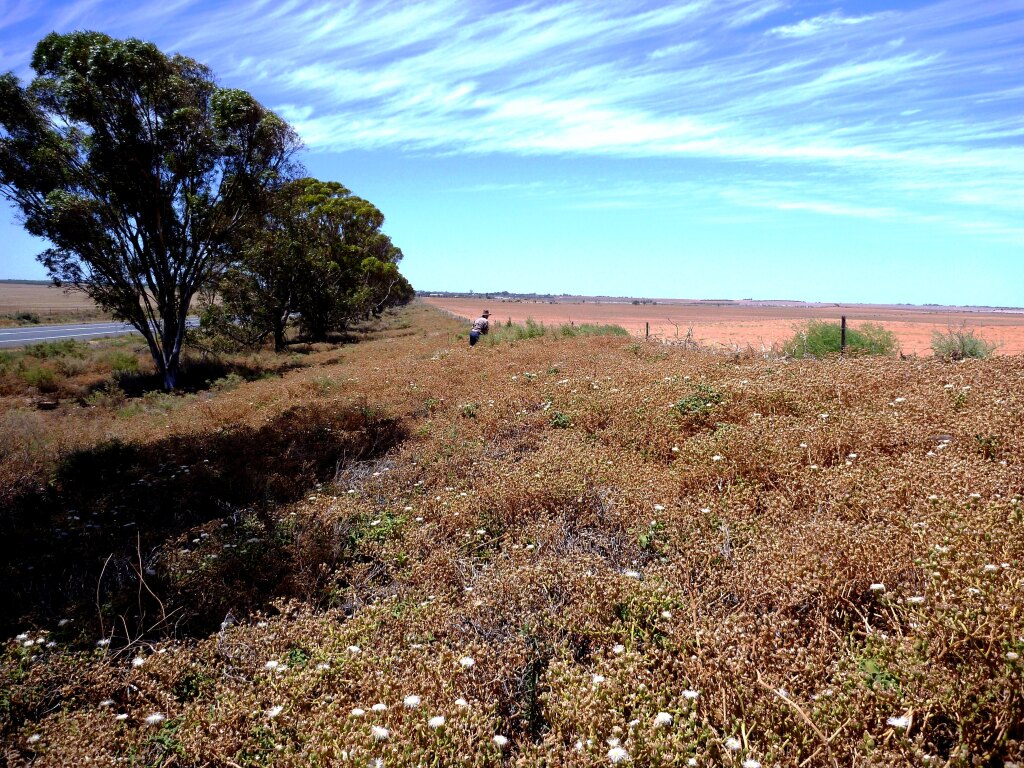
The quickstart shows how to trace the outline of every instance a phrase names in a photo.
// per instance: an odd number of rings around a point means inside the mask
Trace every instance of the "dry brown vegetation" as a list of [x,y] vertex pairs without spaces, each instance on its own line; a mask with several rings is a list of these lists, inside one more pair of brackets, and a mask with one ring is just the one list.
[[201,766],[414,765],[786,765],[1007,765],[1024,760],[1022,447],[1024,358],[1010,356],[962,363],[884,358],[797,361],[706,354],[614,337],[537,338],[469,349],[458,324],[415,306],[360,344],[309,354],[308,367],[187,397],[162,396],[125,405],[29,410],[8,401],[2,464],[6,585],[0,719],[10,765],[107,764]]

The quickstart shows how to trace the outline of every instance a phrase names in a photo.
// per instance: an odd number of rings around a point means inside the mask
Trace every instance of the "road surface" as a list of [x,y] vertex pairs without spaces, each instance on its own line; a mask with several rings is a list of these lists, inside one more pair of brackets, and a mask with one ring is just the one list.
[[[0,348],[56,341],[69,338],[82,340],[138,333],[131,325],[121,322],[103,322],[99,323],[82,323],[62,325],[42,325],[0,329]],[[189,318],[188,323],[189,327],[195,327],[198,323],[195,318]]]

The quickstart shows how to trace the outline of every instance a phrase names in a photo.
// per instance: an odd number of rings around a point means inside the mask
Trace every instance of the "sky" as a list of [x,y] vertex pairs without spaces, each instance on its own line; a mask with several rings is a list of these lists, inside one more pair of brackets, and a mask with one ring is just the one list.
[[[247,90],[294,125],[306,145],[301,157],[311,176],[340,181],[384,211],[387,232],[406,255],[400,268],[418,290],[501,291],[688,298],[743,298],[849,302],[1024,306],[1024,0],[810,2],[779,0],[698,0],[674,2],[352,2],[283,0],[0,0],[0,69],[31,79],[30,58],[36,42],[51,31],[99,30],[116,37],[138,37],[209,64],[221,85]],[[11,207],[0,205],[0,278],[46,278],[34,256],[46,246],[24,234]]]

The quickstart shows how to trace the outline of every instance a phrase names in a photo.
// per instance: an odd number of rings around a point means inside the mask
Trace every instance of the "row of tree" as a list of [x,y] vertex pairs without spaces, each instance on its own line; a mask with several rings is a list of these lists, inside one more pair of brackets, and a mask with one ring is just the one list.
[[290,125],[243,91],[218,87],[209,68],[185,56],[166,56],[155,45],[134,39],[118,40],[94,31],[49,35],[37,45],[31,64],[37,76],[24,87],[13,73],[0,76],[0,192],[17,206],[28,231],[53,245],[39,257],[55,282],[82,289],[102,306],[132,324],[143,335],[168,390],[177,386],[188,315],[200,290],[214,296],[203,320],[219,333],[240,343],[259,344],[270,338],[281,348],[289,320],[297,316],[306,334],[319,339],[357,319],[411,299],[413,289],[396,268],[403,254],[382,231],[383,214],[369,202],[353,195],[341,184],[308,178],[295,156],[302,144]]

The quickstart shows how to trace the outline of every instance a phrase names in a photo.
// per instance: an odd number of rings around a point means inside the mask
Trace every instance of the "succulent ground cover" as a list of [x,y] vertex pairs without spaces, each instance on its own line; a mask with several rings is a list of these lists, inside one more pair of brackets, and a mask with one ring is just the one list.
[[[1014,356],[961,362],[870,357],[796,361],[673,349],[614,336],[538,337],[469,349],[458,325],[424,308],[412,308],[372,339],[322,356],[302,369],[124,416],[98,408],[35,415],[33,446],[6,454],[1,469],[12,515],[42,508],[63,530],[51,545],[86,553],[88,598],[52,594],[41,608],[27,602],[53,565],[41,546],[10,553],[19,602],[6,615],[21,622],[3,645],[0,711],[10,765],[270,765],[659,766],[1010,765],[1024,761],[1024,597],[1023,359]],[[88,482],[103,450],[131,469],[102,492]]]

